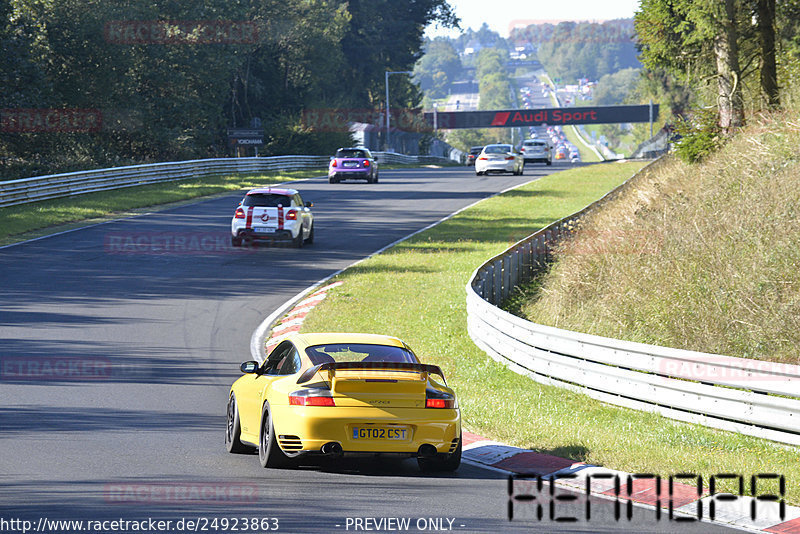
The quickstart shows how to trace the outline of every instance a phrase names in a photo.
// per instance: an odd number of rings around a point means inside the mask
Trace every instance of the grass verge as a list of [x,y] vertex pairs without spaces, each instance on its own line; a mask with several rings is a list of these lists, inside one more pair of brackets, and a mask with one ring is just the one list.
[[[492,438],[534,450],[630,472],[668,474],[692,472],[706,476],[718,473],[752,474],[776,472],[785,474],[788,480],[800,480],[797,451],[762,440],[676,422],[654,415],[605,405],[587,397],[539,384],[505,369],[474,346],[466,331],[465,285],[473,269],[505,247],[554,220],[579,210],[630,176],[644,164],[628,162],[592,166],[560,172],[480,203],[451,219],[341,273],[336,279],[343,281],[306,319],[302,331],[351,331],[393,334],[407,341],[425,362],[441,365],[458,394],[465,428]],[[791,502],[800,503],[800,487],[789,484],[788,494]]]

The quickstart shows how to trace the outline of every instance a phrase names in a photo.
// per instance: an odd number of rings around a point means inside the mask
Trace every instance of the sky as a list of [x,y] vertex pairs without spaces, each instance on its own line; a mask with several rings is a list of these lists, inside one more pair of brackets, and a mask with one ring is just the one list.
[[[465,30],[470,27],[476,31],[485,22],[503,37],[508,37],[510,30],[517,25],[524,27],[531,24],[548,22],[555,23],[565,20],[578,21],[598,21],[633,17],[640,0],[467,0],[448,0],[461,20],[461,28]],[[426,33],[429,37],[444,35],[453,37],[461,33],[460,31],[453,32],[431,27]]]

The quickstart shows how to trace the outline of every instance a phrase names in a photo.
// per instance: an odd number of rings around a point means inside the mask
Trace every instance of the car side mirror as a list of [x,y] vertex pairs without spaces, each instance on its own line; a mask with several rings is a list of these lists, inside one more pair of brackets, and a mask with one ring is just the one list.
[[305,207],[309,208],[314,206],[313,202],[306,201],[305,203]]
[[256,373],[259,368],[258,362],[254,361],[244,361],[240,366],[240,370],[244,373],[249,374]]

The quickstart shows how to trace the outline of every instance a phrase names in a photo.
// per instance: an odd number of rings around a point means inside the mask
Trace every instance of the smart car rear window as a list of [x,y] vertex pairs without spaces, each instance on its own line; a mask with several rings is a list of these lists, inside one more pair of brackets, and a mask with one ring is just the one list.
[[341,150],[338,150],[335,157],[340,158],[365,158],[367,157],[364,151],[355,149],[345,149]]
[[315,345],[306,349],[306,353],[315,365],[323,363],[338,362],[385,362],[408,363],[418,363],[417,358],[409,350],[399,347],[386,345],[360,344],[345,343],[341,344]]
[[291,199],[289,196],[269,193],[253,193],[246,196],[243,202],[243,206],[268,207],[277,207],[279,204],[285,207],[291,206]]

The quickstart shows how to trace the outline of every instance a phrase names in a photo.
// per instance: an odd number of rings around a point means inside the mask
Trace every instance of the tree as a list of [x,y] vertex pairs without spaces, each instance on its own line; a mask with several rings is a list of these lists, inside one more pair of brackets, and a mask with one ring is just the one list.
[[739,63],[738,26],[743,14],[741,3],[733,0],[642,0],[639,11],[635,14],[635,28],[642,61],[646,67],[653,69],[663,68],[681,77],[689,84],[697,83],[695,76],[699,73],[704,79],[709,72],[709,64],[714,66],[712,73],[717,82],[716,97],[718,108],[718,123],[725,133],[730,133],[744,123],[744,108],[742,94],[742,74]]
[[776,52],[775,44],[776,40],[775,20],[776,10],[775,0],[757,0],[757,18],[759,41],[761,55],[760,84],[763,98],[767,107],[777,107],[779,103],[779,91],[777,79]]

